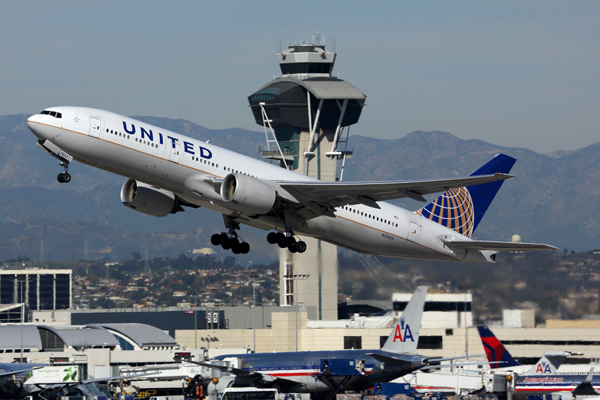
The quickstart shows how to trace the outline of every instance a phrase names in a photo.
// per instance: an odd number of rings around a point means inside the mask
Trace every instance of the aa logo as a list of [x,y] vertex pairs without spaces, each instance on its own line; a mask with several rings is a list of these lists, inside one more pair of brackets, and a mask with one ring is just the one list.
[[401,318],[400,324],[396,324],[396,329],[395,327],[393,342],[395,343],[397,339],[401,342],[405,342],[409,340],[414,343],[414,338],[411,331],[410,327],[407,323],[406,325],[404,318]]
[[549,364],[545,362],[540,362],[542,363],[537,364],[536,373],[552,373],[551,369]]

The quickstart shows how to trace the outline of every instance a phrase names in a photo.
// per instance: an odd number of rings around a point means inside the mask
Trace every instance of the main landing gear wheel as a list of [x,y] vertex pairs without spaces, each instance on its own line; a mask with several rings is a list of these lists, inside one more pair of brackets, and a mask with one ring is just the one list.
[[69,173],[67,172],[63,172],[65,173],[59,173],[57,177],[58,182],[63,183],[67,183],[71,181],[71,177]]
[[305,242],[301,241],[297,241],[292,232],[291,231],[286,234],[282,232],[271,232],[267,235],[267,239],[268,243],[273,244],[277,244],[281,248],[287,248],[292,253],[301,253],[305,252],[307,247]]
[[231,237],[227,233],[223,232],[219,234],[213,234],[211,237],[211,243],[215,246],[219,245],[225,250],[231,249],[234,254],[247,254],[250,250],[250,245],[244,241],[240,242],[239,238],[237,234],[233,233]]

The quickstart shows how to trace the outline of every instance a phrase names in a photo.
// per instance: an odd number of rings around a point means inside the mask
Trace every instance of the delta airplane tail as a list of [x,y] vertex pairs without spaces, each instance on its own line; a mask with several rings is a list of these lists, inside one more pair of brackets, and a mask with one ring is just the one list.
[[423,315],[425,300],[428,289],[428,286],[419,286],[416,290],[408,303],[401,316],[381,350],[397,353],[408,354],[416,354],[422,317]]
[[[489,183],[450,189],[430,203],[420,209],[416,213],[470,238],[502,185],[503,181],[497,181]],[[494,158],[472,173],[470,176],[475,176],[501,173],[508,174],[517,160],[504,154],[499,153]]]
[[490,363],[490,368],[494,369],[497,368],[510,367],[522,365],[516,361],[500,341],[495,336],[487,326],[477,326],[479,333],[487,358]]

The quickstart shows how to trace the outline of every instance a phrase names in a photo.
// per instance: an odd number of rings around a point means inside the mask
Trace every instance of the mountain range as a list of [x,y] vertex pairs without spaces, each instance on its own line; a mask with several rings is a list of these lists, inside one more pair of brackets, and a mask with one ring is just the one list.
[[[208,247],[210,235],[223,230],[223,221],[219,214],[204,209],[191,210],[162,218],[156,218],[137,213],[120,205],[120,188],[126,178],[76,163],[71,164],[72,181],[68,184],[57,183],[56,176],[62,170],[57,161],[36,147],[36,139],[26,127],[26,114],[0,116],[0,260],[26,256],[37,260],[120,259],[135,251],[148,252],[149,257],[177,255]],[[565,249],[580,251],[599,248],[600,228],[600,144],[596,143],[578,150],[541,154],[527,149],[502,147],[479,140],[462,140],[449,133],[416,131],[397,139],[386,140],[354,135],[349,138],[349,149],[354,149],[354,156],[345,163],[344,180],[370,181],[444,178],[467,175],[500,151],[518,159],[511,173],[518,177],[506,181],[476,232],[477,239],[507,240],[514,234],[519,234],[524,242],[543,242]],[[151,117],[133,117],[259,159],[259,146],[265,146],[264,133],[240,129],[211,130],[185,120]],[[277,249],[265,242],[266,233],[249,227],[242,227],[241,236],[252,244],[252,251],[244,260],[253,262],[271,261],[277,258]],[[423,204],[408,200],[394,202],[414,211]],[[222,256],[231,256],[231,252],[223,252]]]

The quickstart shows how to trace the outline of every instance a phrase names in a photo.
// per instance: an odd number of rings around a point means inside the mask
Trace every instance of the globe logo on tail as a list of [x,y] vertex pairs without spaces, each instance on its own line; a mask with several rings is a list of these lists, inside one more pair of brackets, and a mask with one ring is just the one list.
[[471,237],[474,229],[474,210],[472,198],[468,190],[464,187],[450,189],[444,193],[435,200],[419,210],[416,213],[455,231],[467,237]]

